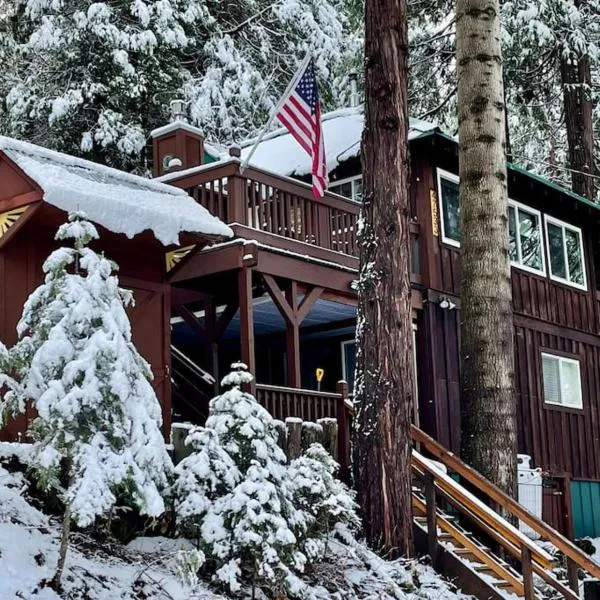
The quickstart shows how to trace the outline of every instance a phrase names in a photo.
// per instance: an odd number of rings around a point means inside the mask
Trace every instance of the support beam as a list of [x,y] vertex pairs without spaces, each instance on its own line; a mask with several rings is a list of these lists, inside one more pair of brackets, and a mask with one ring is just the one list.
[[286,293],[286,298],[288,306],[292,314],[292,319],[287,319],[286,333],[287,371],[287,383],[290,387],[297,388],[301,387],[300,348],[299,324],[298,313],[298,304],[297,297],[298,291],[297,282],[291,281]]
[[204,340],[210,340],[210,331],[202,325],[200,321],[193,311],[182,305],[173,306],[173,310],[191,327],[194,332]]
[[320,297],[324,290],[324,288],[320,287],[315,287],[309,292],[305,295],[298,309],[297,314],[298,324],[300,325],[310,310],[316,302]]
[[[252,300],[252,270],[247,268],[241,268],[238,273],[238,285],[240,309],[240,332],[241,360],[247,365],[249,372],[256,375],[255,347],[254,340],[253,311]],[[255,388],[255,382],[254,380],[251,387],[253,393]]]

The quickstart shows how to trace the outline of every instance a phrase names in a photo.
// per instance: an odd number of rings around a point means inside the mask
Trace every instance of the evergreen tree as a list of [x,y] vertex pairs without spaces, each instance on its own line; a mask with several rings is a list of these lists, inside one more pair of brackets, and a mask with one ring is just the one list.
[[293,572],[304,569],[306,557],[298,548],[298,538],[306,529],[307,515],[295,508],[284,453],[277,443],[277,434],[272,417],[251,395],[241,390],[242,385],[253,380],[243,364],[239,363],[232,366],[235,370],[223,379],[222,386],[231,388],[210,402],[210,413],[205,426],[192,431],[186,441],[194,451],[176,467],[175,507],[181,531],[199,539],[199,547],[211,568],[215,581],[227,586],[233,592],[239,591],[244,580],[276,586],[295,587],[297,580]]
[[130,324],[124,308],[132,303],[132,293],[119,288],[114,264],[88,247],[88,243],[99,236],[95,228],[81,213],[75,213],[58,229],[57,240],[73,240],[74,248],[62,247],[52,253],[44,263],[45,282],[27,299],[18,328],[19,340],[11,349],[0,353],[10,390],[3,399],[3,414],[20,412],[29,399],[37,412],[30,433],[34,441],[31,463],[41,488],[59,491],[65,506],[59,563],[52,584],[58,589],[65,560],[71,519],[80,526],[87,526],[114,506],[118,497],[129,501],[145,514],[156,517],[165,511],[161,493],[168,485],[168,476],[172,468],[160,430],[161,409],[150,382],[151,369],[132,344]]
[[23,59],[16,84],[6,81],[8,115],[3,121],[3,133],[126,169],[147,168],[145,150],[150,130],[168,122],[167,105],[179,94],[189,100],[192,119],[213,140],[225,142],[253,135],[264,123],[268,111],[275,104],[308,49],[315,53],[317,69],[323,83],[323,97],[332,106],[337,106],[345,56],[357,45],[348,31],[343,0],[237,0],[228,3],[217,0],[120,0],[90,3],[83,0],[20,0],[27,37],[15,40]]

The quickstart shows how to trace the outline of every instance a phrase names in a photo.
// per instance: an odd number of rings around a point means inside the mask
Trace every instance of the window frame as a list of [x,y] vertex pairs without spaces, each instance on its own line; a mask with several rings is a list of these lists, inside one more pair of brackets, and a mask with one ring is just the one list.
[[[584,398],[583,379],[581,371],[581,360],[572,356],[567,356],[554,350],[546,349],[541,349],[540,354],[540,368],[541,370],[543,405],[550,408],[571,411],[576,411],[580,412],[584,410]],[[559,364],[559,374],[560,392],[562,397],[562,363],[565,362],[577,365],[579,384],[579,394],[580,404],[576,405],[572,405],[559,402],[546,401],[544,383],[543,360],[546,357],[557,360]]]
[[[358,180],[363,180],[362,173],[353,176],[342,179],[329,182],[329,186],[327,191],[329,191],[346,199],[349,199],[355,202],[362,202],[362,200],[357,200],[355,197],[355,182]],[[348,198],[337,192],[331,190],[331,187],[339,186],[346,183],[351,183],[352,197]]]
[[437,190],[439,213],[440,227],[442,242],[449,245],[459,248],[460,246],[460,242],[446,236],[444,220],[444,206],[442,194],[442,186],[441,188],[442,179],[445,179],[453,183],[460,184],[459,176],[440,168],[436,168],[437,184]]
[[[562,284],[576,288],[583,291],[588,291],[587,280],[587,269],[585,255],[584,242],[582,229],[571,224],[544,213],[544,232],[546,240],[546,248],[548,260],[548,274],[551,280]],[[548,231],[548,223],[560,227],[563,231],[563,248],[566,271],[570,275],[569,270],[568,257],[566,245],[566,236],[563,230],[568,229],[578,234],[580,245],[583,274],[583,285],[553,274]]]
[[540,248],[542,264],[541,270],[530,267],[522,263],[516,261],[510,260],[510,265],[514,267],[527,272],[545,277],[547,275],[545,251],[545,246],[543,238],[545,237],[545,227],[543,223],[543,216],[541,211],[514,200],[508,199],[508,206],[516,208],[517,242],[517,255],[522,258],[520,236],[518,228],[518,211],[522,210],[531,214],[537,216],[539,225],[540,235]]

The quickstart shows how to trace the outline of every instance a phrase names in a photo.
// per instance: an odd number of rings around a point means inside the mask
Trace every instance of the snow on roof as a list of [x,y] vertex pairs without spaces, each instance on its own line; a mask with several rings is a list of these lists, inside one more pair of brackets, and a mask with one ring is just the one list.
[[[323,115],[322,122],[328,172],[332,171],[342,162],[359,155],[364,122],[363,106],[337,110]],[[266,135],[258,146],[250,161],[253,166],[269,170],[284,175],[303,175],[311,172],[311,159],[285,128],[281,128]],[[409,133],[409,140],[415,139],[422,134],[436,129],[437,125],[433,123],[410,118]],[[242,161],[246,158],[256,140],[250,140],[243,144],[242,155]]]
[[85,160],[42,148],[32,144],[0,136],[0,150],[40,186],[44,194],[44,201],[66,212],[81,210],[94,222],[113,232],[123,234],[130,238],[146,230],[151,230],[156,238],[165,245],[179,244],[179,233],[186,232],[219,237],[233,237],[231,229],[180,189]]

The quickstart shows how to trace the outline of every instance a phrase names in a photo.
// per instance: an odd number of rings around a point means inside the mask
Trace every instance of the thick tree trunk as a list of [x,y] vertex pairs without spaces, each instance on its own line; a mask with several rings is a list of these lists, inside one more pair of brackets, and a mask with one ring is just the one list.
[[59,593],[61,589],[61,581],[67,555],[71,522],[71,508],[70,504],[67,504],[64,511],[60,546],[56,572],[49,586]]
[[500,40],[499,0],[457,0],[457,43],[461,228],[461,389],[462,455],[467,462],[512,496],[516,496],[516,410],[513,389],[513,329],[508,241],[507,184],[505,149],[505,117]]
[[591,200],[595,199],[595,189],[594,178],[587,175],[594,173],[594,143],[592,105],[590,98],[591,86],[591,74],[589,56],[579,58],[572,56],[568,58],[562,57],[561,62],[561,78],[562,82],[570,166],[573,170],[571,179],[573,191]]
[[410,446],[410,428],[413,403],[413,374],[410,283],[409,274],[409,216],[407,130],[407,32],[405,0],[366,0],[365,82],[366,90],[365,126],[363,137],[364,202],[360,240],[360,254],[357,380],[355,392],[356,413],[353,450],[354,470],[367,538],[373,547],[395,554],[411,554],[412,544]]

